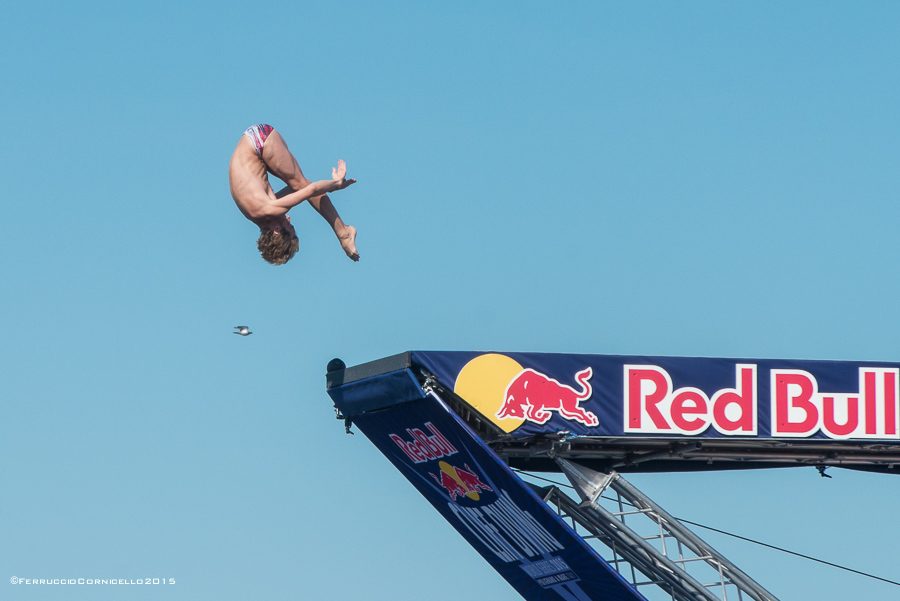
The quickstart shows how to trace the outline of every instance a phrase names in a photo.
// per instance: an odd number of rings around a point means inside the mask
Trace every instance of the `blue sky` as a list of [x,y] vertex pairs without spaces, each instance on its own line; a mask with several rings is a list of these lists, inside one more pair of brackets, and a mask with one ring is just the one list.
[[[7,141],[0,148],[3,207],[1,244],[0,463],[5,482],[0,507],[0,597],[14,599],[404,599],[519,598],[362,436],[345,436],[325,392],[325,364],[335,356],[353,365],[409,349],[526,351],[900,361],[896,230],[900,181],[899,5],[886,2],[711,3],[380,3],[102,2],[24,2],[5,8],[0,48],[0,100]],[[806,469],[768,472],[639,475],[628,478],[675,515],[896,579],[899,478],[834,470],[830,480]],[[360,264],[346,259],[327,225],[306,205],[292,210],[302,249],[290,264],[276,269],[255,253],[256,227],[242,218],[228,195],[227,163],[243,129],[261,121],[279,128],[309,178],[324,179],[340,157],[360,183],[333,196],[342,217],[359,230]],[[782,599],[889,598],[895,587],[700,533],[743,569]],[[175,586],[12,586],[11,578],[175,578]],[[238,324],[251,325],[253,337],[232,336]]]

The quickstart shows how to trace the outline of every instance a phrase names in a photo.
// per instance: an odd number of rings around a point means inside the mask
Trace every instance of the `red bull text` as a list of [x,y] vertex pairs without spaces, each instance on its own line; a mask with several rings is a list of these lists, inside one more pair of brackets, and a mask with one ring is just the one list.
[[431,432],[431,436],[417,428],[405,430],[412,441],[406,441],[400,436],[396,434],[389,434],[390,438],[398,445],[409,458],[416,464],[456,454],[457,450],[437,429],[431,422],[426,422],[425,427]]
[[712,425],[721,433],[729,435],[757,435],[757,401],[756,366],[737,364],[736,388],[719,390],[710,398],[700,389],[685,386],[674,391],[670,375],[663,369],[656,366],[625,365],[624,395],[625,399],[625,432],[699,434]]
[[[900,438],[900,387],[900,370],[893,368],[860,368],[858,392],[836,393],[819,391],[816,378],[806,371],[787,369],[770,369],[770,398],[771,434],[775,437],[807,437],[820,432],[832,439]],[[627,433],[645,433],[699,435],[711,426],[723,435],[757,436],[757,419],[758,399],[757,366],[752,364],[735,364],[735,387],[722,389],[709,396],[702,390],[692,387],[674,389],[670,375],[662,368],[652,365],[624,365],[624,428]]]
[[807,372],[799,370],[771,370],[772,410],[772,432],[775,437],[808,436],[820,431],[835,439],[898,438],[898,402],[900,398],[898,369],[860,368],[858,392],[852,393],[819,392],[816,378]]

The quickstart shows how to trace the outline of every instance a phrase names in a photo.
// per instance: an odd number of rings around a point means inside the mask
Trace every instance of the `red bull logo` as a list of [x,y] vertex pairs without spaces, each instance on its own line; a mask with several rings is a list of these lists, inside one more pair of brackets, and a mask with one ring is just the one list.
[[[597,408],[603,405],[617,415],[621,406],[624,435],[643,434],[689,436],[721,435],[747,437],[759,436],[761,418],[765,436],[791,438],[816,436],[844,440],[886,439],[900,440],[900,368],[885,366],[852,366],[859,374],[858,386],[846,380],[846,366],[841,368],[841,377],[834,378],[827,365],[818,377],[835,381],[821,390],[815,375],[801,369],[782,369],[768,364],[760,374],[757,363],[734,363],[734,380],[727,373],[722,383],[721,363],[708,373],[708,360],[698,359],[676,375],[676,381],[691,377],[691,369],[703,388],[693,385],[674,387],[671,375],[662,367],[652,364],[625,364],[621,390],[609,382],[610,373],[604,373],[603,385],[590,382],[594,373],[590,366],[575,372],[572,387],[536,370],[523,367],[515,358],[494,352],[473,357],[458,373],[453,391],[505,433],[511,433],[526,423],[547,425],[556,417],[600,430]],[[562,381],[570,382],[568,374],[585,364],[576,365],[563,372]],[[604,422],[602,432],[615,432],[619,427]],[[814,362],[797,362],[793,366],[808,364],[817,369]],[[622,375],[621,362],[614,368]],[[702,385],[713,379],[717,384]]]
[[552,412],[556,412],[567,420],[573,420],[590,427],[598,425],[599,421],[595,414],[580,407],[580,403],[590,398],[593,390],[589,381],[593,373],[591,367],[575,373],[575,379],[581,386],[581,392],[576,390],[532,369],[525,369],[509,383],[504,394],[504,403],[495,414],[499,419],[512,418],[522,419],[544,425],[552,416]]
[[492,491],[490,487],[483,483],[470,467],[465,463],[465,469],[453,466],[444,461],[440,461],[438,465],[440,469],[439,475],[429,473],[447,493],[450,497],[451,501],[455,501],[457,497],[466,497],[477,502],[480,498],[479,492]]
[[589,367],[574,374],[580,391],[533,369],[526,369],[512,358],[501,354],[490,353],[475,357],[460,370],[453,391],[504,432],[512,432],[526,422],[546,424],[555,413],[564,419],[578,422],[589,427],[598,426],[599,420],[595,414],[582,408],[581,404],[591,398],[593,390],[590,382],[593,372]]

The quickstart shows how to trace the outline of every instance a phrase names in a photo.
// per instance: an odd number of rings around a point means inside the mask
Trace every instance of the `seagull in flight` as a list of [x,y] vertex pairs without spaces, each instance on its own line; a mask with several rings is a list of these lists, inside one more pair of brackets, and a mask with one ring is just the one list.
[[248,326],[235,326],[234,329],[238,331],[233,332],[233,334],[237,334],[243,336],[247,336],[253,333],[250,331]]

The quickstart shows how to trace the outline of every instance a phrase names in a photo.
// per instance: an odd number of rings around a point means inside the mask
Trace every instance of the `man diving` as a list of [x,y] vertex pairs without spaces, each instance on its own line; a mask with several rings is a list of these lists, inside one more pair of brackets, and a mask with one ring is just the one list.
[[[232,155],[229,167],[229,183],[232,196],[241,213],[261,229],[257,245],[263,259],[275,265],[281,265],[291,259],[299,247],[299,240],[287,214],[290,209],[306,200],[332,227],[344,251],[351,260],[358,261],[359,257],[355,244],[356,228],[344,224],[326,193],[343,189],[355,183],[356,179],[346,179],[346,163],[340,159],[337,169],[333,168],[331,180],[309,181],[303,174],[295,158],[288,149],[282,136],[270,125],[260,124],[247,128]],[[268,180],[269,172],[287,184],[285,188],[275,194]]]

